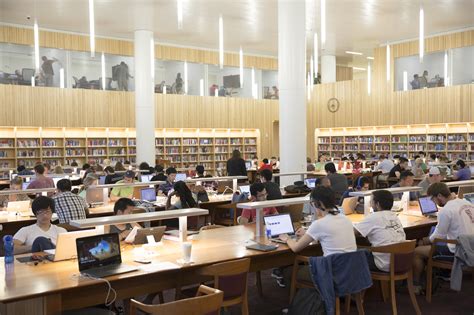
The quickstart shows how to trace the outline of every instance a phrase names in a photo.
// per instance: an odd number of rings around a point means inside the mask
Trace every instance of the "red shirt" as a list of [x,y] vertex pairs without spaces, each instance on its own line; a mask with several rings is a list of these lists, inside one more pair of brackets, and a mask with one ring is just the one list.
[[266,164],[262,164],[259,169],[259,172],[265,169],[269,169],[270,171],[274,170],[272,168],[272,165]]
[[[241,217],[246,218],[247,218],[249,222],[254,222],[256,219],[256,209],[243,209],[242,212]],[[264,216],[278,214],[278,212],[276,208],[275,207],[271,207],[269,208],[264,208],[263,210],[263,214]]]

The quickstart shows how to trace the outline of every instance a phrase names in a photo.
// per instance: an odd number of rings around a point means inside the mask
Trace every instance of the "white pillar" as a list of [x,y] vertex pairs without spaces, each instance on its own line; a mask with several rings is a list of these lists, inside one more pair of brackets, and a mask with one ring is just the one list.
[[[305,73],[306,61],[305,0],[299,0],[291,1],[285,0],[278,0],[278,54],[280,95],[279,102],[279,126],[280,148],[280,173],[295,172],[306,172],[306,83],[305,85],[306,77]],[[287,185],[299,180],[300,176],[283,176],[279,178],[281,186]]]
[[336,82],[336,57],[333,55],[325,55],[321,56],[321,75],[322,83],[329,83]]
[[134,51],[135,73],[135,105],[136,127],[136,153],[137,163],[146,162],[151,165],[155,165],[155,125],[154,82],[151,71],[152,67],[152,54],[153,32],[146,30],[136,30],[134,34]]

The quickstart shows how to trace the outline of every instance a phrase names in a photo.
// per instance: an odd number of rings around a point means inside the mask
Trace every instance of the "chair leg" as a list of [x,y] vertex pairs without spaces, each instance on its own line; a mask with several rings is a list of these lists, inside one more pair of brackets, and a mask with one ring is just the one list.
[[410,273],[408,275],[407,281],[408,289],[411,301],[415,310],[416,314],[419,315],[421,314],[421,311],[418,305],[416,297],[414,290],[413,283],[413,274],[411,270]]
[[350,312],[351,297],[350,293],[349,295],[346,295],[345,300],[345,312],[348,313]]
[[256,282],[258,293],[261,298],[263,297],[263,291],[261,277],[261,273],[262,272],[258,271],[256,273]]
[[335,315],[340,315],[340,301],[339,297],[336,297]]
[[242,315],[247,315],[249,314],[248,307],[248,299],[247,292],[244,293],[246,294],[244,294],[241,306],[242,312],[241,310]]
[[382,295],[383,302],[386,303],[388,298],[388,282],[386,281],[379,281],[381,287]]
[[396,297],[395,286],[395,280],[391,279],[390,282],[391,301],[392,307],[392,313],[393,315],[397,315]]
[[426,299],[428,303],[431,303],[432,291],[432,273],[433,269],[431,264],[429,262],[428,264],[426,274]]
[[359,315],[364,315],[365,313],[363,306],[363,293],[361,292],[359,292],[355,294],[356,301],[358,312]]
[[296,289],[297,274],[298,268],[298,264],[295,260],[293,267],[291,280],[290,291],[290,298],[289,303],[291,304],[292,301],[294,297]]

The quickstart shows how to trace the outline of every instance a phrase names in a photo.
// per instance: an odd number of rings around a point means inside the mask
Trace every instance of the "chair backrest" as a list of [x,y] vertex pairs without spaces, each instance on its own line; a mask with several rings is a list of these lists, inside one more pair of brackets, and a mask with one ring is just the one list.
[[201,285],[198,290],[196,297],[158,305],[147,305],[139,302],[132,299],[130,305],[130,315],[136,315],[138,309],[148,314],[158,315],[169,314],[203,315],[208,315],[213,314],[218,315],[222,304],[224,295],[222,291]]
[[233,299],[247,294],[247,277],[250,266],[250,259],[246,258],[227,262],[220,263],[205,267],[199,271],[200,274],[210,276],[214,276],[214,287],[224,292],[224,300]]
[[411,270],[413,262],[414,252],[416,245],[416,241],[414,240],[409,241],[383,246],[371,248],[371,252],[382,253],[386,253],[390,254],[390,273],[394,273],[398,274],[401,273],[405,273]]

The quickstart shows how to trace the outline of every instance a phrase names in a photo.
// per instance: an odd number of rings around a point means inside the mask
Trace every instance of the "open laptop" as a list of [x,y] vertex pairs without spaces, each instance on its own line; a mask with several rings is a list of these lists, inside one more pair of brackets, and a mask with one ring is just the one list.
[[345,197],[342,203],[342,210],[343,210],[345,215],[352,214],[353,214],[357,206],[359,197],[347,197],[346,199]]
[[153,176],[152,174],[148,174],[146,175],[142,174],[141,176],[140,174],[140,181],[144,183],[147,183],[151,181],[151,179]]
[[119,235],[116,233],[111,233],[81,238],[76,238],[76,245],[78,260],[78,264],[80,273],[96,278],[99,278],[135,271],[139,269],[135,267],[122,264],[120,248]]
[[305,180],[305,183],[308,188],[314,189],[315,188],[316,180],[318,179],[314,178],[309,178]]
[[264,220],[266,228],[270,230],[270,240],[276,242],[283,243],[287,243],[279,239],[280,234],[287,234],[292,238],[296,237],[295,232],[292,221],[291,222],[291,217],[289,213],[284,213],[286,214],[281,214],[269,216],[264,216]]
[[437,215],[438,209],[436,204],[431,199],[431,197],[420,197],[419,200],[418,200],[421,212],[424,216],[436,217]]
[[31,182],[23,182],[22,185],[22,190],[24,190],[28,189],[28,187],[30,183]]
[[245,161],[246,169],[247,170],[251,169],[252,167],[252,161]]
[[56,245],[56,249],[46,250],[44,251],[51,255],[47,258],[52,261],[59,261],[72,259],[77,258],[76,246],[75,246],[77,237],[78,238],[92,236],[97,234],[96,229],[91,229],[89,230],[77,231],[58,234]]
[[106,176],[107,175],[103,175],[99,177],[99,185],[103,185],[105,184]]
[[176,175],[175,182],[181,181],[185,181],[187,178],[186,174],[184,173],[177,173]]
[[143,228],[137,230],[137,233],[134,240],[133,244],[146,244],[148,243],[147,236],[153,236],[155,241],[156,242],[160,242],[163,236],[166,229],[166,226],[161,226],[157,227]]
[[7,212],[10,212],[18,214],[21,216],[28,217],[34,217],[34,215],[30,207],[31,201],[32,200],[26,200],[24,201],[9,201],[7,205]]
[[152,188],[144,188],[140,189],[140,200],[145,201],[151,202],[155,202],[156,200],[156,192],[155,188],[151,187]]
[[472,204],[474,204],[474,193],[467,193],[463,195],[463,197],[464,199]]
[[239,186],[239,189],[241,193],[246,193],[250,195],[250,185],[242,185],[244,186]]
[[460,186],[458,190],[458,198],[462,199],[464,196],[465,195],[470,193],[474,193],[474,187],[472,186]]
[[101,205],[104,203],[103,196],[103,189],[99,188],[88,188],[86,192],[86,202],[92,206]]

